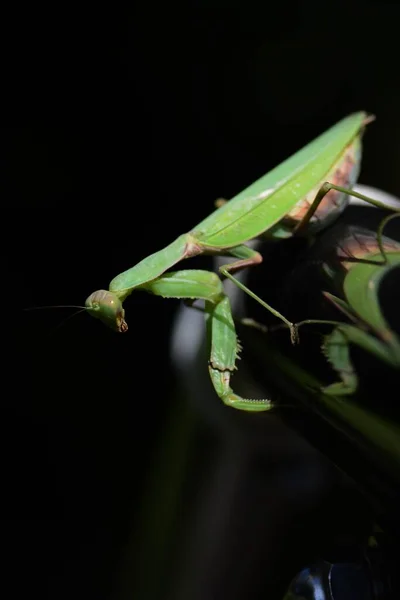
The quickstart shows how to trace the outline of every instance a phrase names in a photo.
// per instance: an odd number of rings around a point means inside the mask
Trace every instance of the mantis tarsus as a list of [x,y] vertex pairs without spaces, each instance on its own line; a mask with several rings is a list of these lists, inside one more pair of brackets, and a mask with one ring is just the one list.
[[144,259],[135,266],[115,277],[111,282],[108,290],[98,290],[88,297],[85,304],[87,312],[118,332],[126,332],[127,326],[122,302],[136,289],[167,298],[177,298],[189,301],[204,300],[208,342],[210,350],[209,372],[215,391],[226,405],[248,411],[264,411],[271,407],[270,400],[245,399],[235,394],[229,384],[240,348],[237,338],[229,300],[224,291],[221,279],[214,272],[194,270],[166,272],[182,260],[202,254],[231,256],[235,261],[220,267],[222,278],[228,278],[283,322],[289,329],[293,343],[297,337],[297,328],[280,313],[261,299],[234,277],[233,273],[261,262],[263,256],[245,244],[256,238],[275,240],[284,239],[296,234],[308,234],[323,228],[342,213],[347,204],[349,194],[385,208],[382,203],[352,191],[359,173],[361,154],[361,139],[365,126],[373,119],[364,112],[357,112],[342,120],[229,201],[217,203],[218,208],[188,233],[180,236],[168,246]]

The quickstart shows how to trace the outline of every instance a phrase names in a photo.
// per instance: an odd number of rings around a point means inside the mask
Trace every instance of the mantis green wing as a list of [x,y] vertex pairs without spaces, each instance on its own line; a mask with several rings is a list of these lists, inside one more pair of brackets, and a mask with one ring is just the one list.
[[194,228],[195,237],[205,246],[212,248],[227,248],[236,246],[269,232],[272,237],[272,228],[288,215],[298,202],[311,197],[313,201],[324,181],[331,180],[329,175],[337,171],[339,164],[341,170],[346,170],[345,162],[350,162],[348,171],[350,175],[349,188],[354,183],[358,175],[361,156],[361,147],[360,138],[364,125],[370,121],[365,112],[359,112],[346,117],[230,200],[210,215]]

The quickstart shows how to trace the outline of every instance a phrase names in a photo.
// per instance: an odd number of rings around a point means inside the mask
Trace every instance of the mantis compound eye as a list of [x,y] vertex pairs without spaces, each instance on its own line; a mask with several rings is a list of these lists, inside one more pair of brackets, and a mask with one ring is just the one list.
[[125,311],[119,298],[113,293],[106,290],[97,290],[88,297],[85,302],[85,306],[88,312],[94,317],[99,319],[108,327],[118,332],[125,332],[128,330],[128,326],[124,318],[125,316]]

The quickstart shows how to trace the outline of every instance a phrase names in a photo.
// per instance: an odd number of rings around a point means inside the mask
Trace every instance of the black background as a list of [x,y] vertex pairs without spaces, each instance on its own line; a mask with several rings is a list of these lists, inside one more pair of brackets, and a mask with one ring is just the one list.
[[349,112],[364,109],[378,116],[367,132],[361,181],[400,196],[398,37],[399,6],[388,2],[227,3],[145,4],[133,7],[25,7],[4,17],[3,108],[5,161],[2,221],[7,267],[3,296],[3,326],[12,335],[4,350],[7,357],[2,397],[1,439],[3,544],[7,557],[3,580],[12,582],[15,598],[25,585],[50,598],[109,598],[115,582],[116,570],[141,493],[142,484],[167,415],[174,406],[173,380],[168,361],[168,335],[177,304],[139,294],[128,300],[129,335],[119,338],[83,313],[56,330],[69,311],[26,311],[22,308],[52,304],[81,304],[94,289],[104,288],[115,275],[165,245],[209,213],[217,196],[229,198]]

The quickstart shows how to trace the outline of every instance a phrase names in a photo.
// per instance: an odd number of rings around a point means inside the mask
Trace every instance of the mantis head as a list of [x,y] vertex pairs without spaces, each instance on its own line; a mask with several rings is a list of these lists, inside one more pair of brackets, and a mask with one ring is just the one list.
[[124,318],[125,316],[125,311],[119,298],[112,292],[105,290],[97,290],[88,297],[85,302],[85,306],[88,312],[94,317],[99,319],[107,326],[117,332],[125,332],[128,330],[128,326]]

